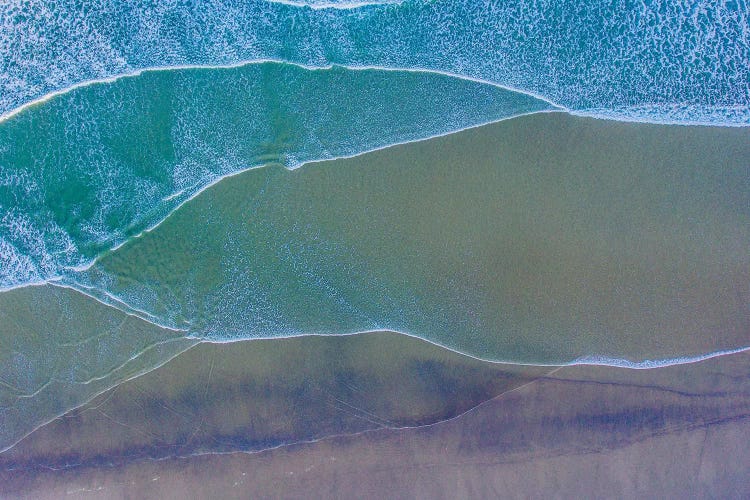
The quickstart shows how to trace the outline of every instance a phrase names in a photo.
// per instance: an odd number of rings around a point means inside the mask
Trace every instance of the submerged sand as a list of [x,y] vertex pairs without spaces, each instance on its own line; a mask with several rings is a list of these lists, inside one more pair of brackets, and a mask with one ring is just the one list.
[[[198,325],[207,337],[311,333],[342,333],[363,325],[394,326],[476,355],[517,360],[556,361],[597,354],[644,359],[677,357],[749,345],[750,243],[750,142],[747,130],[616,123],[547,113],[343,160],[308,165],[294,172],[271,166],[223,180],[183,207],[152,232],[105,257],[87,278],[118,285],[123,297],[138,299],[139,284],[153,286],[155,316]],[[161,340],[180,341],[181,332],[160,329],[89,299],[47,287],[6,295],[8,326],[0,338],[4,351],[4,419],[23,401],[37,402],[42,409],[66,410],[111,387],[118,386],[39,430],[1,457],[0,494],[57,497],[63,495],[217,497],[396,496],[438,497],[541,494],[616,496],[662,495],[747,496],[748,451],[743,447],[750,412],[748,354],[722,356],[703,362],[643,371],[606,367],[523,367],[477,361],[398,334],[257,341],[194,347],[156,371],[122,384],[194,343],[190,340],[129,365],[121,363]],[[16,415],[19,430],[34,427]],[[501,393],[465,415],[446,421]]]

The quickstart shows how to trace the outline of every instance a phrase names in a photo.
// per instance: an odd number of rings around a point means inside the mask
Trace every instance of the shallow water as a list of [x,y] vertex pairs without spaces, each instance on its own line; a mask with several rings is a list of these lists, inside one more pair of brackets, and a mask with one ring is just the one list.
[[673,127],[617,123],[558,114],[524,117],[474,130],[337,161],[311,164],[293,172],[274,166],[251,171],[216,184],[169,216],[161,225],[100,258],[87,272],[70,274],[65,280],[87,286],[106,301],[114,297],[162,324],[187,330],[193,337],[219,340],[388,329],[411,334],[484,359],[532,363],[567,363],[584,356],[604,356],[634,360],[675,358],[750,345],[747,312],[750,289],[750,205],[749,139],[747,129]]
[[288,64],[264,63],[226,69],[155,71],[111,82],[82,87],[44,102],[0,123],[0,289],[55,278],[66,268],[87,266],[94,257],[157,223],[183,202],[220,177],[272,162],[294,169],[307,161],[347,156],[397,143],[443,134],[524,113],[553,109],[548,103],[529,96],[439,74],[334,68],[315,71]]
[[46,94],[86,80],[110,77],[152,67],[187,65],[227,65],[249,60],[272,59],[318,66],[332,64],[430,69],[476,78],[538,94],[571,110],[624,119],[686,123],[747,124],[750,117],[750,76],[747,62],[750,58],[748,11],[744,3],[727,0],[628,2],[523,1],[479,2],[472,0],[411,0],[389,5],[369,5],[345,9],[317,9],[263,0],[190,3],[146,1],[56,3],[44,0],[5,3],[0,8],[0,112],[7,112]]

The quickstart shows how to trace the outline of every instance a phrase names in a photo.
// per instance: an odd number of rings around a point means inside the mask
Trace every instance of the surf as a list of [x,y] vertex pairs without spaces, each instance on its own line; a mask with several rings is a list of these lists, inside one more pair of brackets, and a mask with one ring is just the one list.
[[77,5],[52,8],[42,0],[21,4],[4,4],[0,16],[6,37],[0,40],[0,113],[6,114],[43,96],[90,80],[105,79],[151,68],[193,65],[230,65],[258,59],[273,59],[311,66],[344,65],[348,66],[428,69],[488,81],[541,96],[575,112],[616,119],[668,123],[694,123],[724,125],[747,125],[750,121],[747,61],[750,57],[748,18],[740,3],[710,0],[694,4],[677,4],[665,0],[647,5],[631,4],[613,12],[607,2],[540,4],[410,0],[399,4],[355,6],[344,9],[311,7],[338,3],[305,2],[309,7],[262,0],[239,3],[204,3],[200,9],[174,8],[153,2],[94,8],[84,13]]

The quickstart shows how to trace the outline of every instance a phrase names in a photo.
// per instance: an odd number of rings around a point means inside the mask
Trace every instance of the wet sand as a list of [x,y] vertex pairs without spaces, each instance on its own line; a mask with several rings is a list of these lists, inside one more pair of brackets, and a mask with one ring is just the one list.
[[4,449],[37,427],[68,411],[85,403],[97,395],[128,379],[146,373],[196,344],[195,340],[185,339],[182,333],[162,328],[94,300],[74,290],[50,285],[24,287],[0,293],[0,450]]
[[83,498],[217,498],[305,498],[311,496],[339,498],[454,498],[500,496],[507,498],[591,496],[605,498],[636,498],[645,496],[746,498],[750,491],[746,476],[750,459],[745,437],[750,430],[750,355],[736,354],[693,364],[639,371],[618,368],[582,366],[565,368],[504,394],[455,419],[417,429],[372,431],[354,436],[333,438],[259,453],[214,454],[158,461],[140,461],[113,467],[74,467],[64,470],[29,473],[19,472],[2,482],[3,494],[12,497],[21,491],[30,498],[55,498],[70,494]]
[[551,371],[550,367],[504,365],[482,362],[414,338],[390,332],[377,332],[341,337],[303,337],[284,339],[243,341],[227,344],[200,344],[152,372],[119,385],[43,427],[0,456],[0,469],[39,469],[122,464],[138,459],[151,459],[210,452],[255,451],[334,435],[349,434],[375,429],[425,425],[452,418],[504,392],[511,390]]

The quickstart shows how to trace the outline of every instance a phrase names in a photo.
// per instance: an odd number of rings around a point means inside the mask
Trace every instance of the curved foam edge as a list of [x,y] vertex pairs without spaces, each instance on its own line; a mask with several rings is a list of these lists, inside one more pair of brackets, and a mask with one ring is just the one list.
[[[543,113],[558,113],[564,111],[561,109],[547,109],[510,115],[496,120],[492,120],[415,139],[391,143],[365,150],[355,152],[351,154],[305,161],[299,165],[291,167],[274,163],[267,163],[250,166],[218,177],[201,187],[194,193],[180,202],[161,219],[137,234],[133,235],[104,252],[105,253],[115,251],[131,241],[141,237],[157,228],[181,207],[198,196],[211,187],[226,179],[242,174],[248,171],[263,168],[267,168],[272,165],[279,165],[289,170],[296,170],[313,164],[357,157],[370,153],[408,144],[417,143],[451,135],[505,121]],[[45,280],[30,282],[7,287],[0,287],[0,293],[28,286],[36,286],[48,284],[60,284],[64,276],[58,275]],[[102,253],[85,265],[63,268],[72,272],[85,272],[97,263]],[[179,192],[171,196],[179,196]]]
[[334,69],[334,67],[354,71],[363,71],[372,70],[377,71],[434,74],[491,86],[501,89],[518,93],[543,101],[559,110],[571,111],[561,105],[540,94],[503,84],[450,72],[414,67],[390,67],[374,65],[350,65],[342,64],[310,65],[282,59],[268,58],[242,60],[236,63],[215,65],[205,64],[194,64],[137,68],[132,71],[101,78],[82,81],[61,89],[53,91],[32,100],[4,113],[0,114],[0,123],[7,120],[31,107],[48,101],[60,95],[66,94],[77,89],[93,85],[113,83],[121,79],[137,77],[147,72],[153,72],[203,69],[208,70],[216,70],[238,68],[251,65],[269,63],[285,64],[313,71]]
[[186,338],[197,340],[202,343],[215,343],[219,344],[261,340],[285,339],[312,336],[344,336],[390,332],[420,340],[452,352],[481,362],[517,366],[533,366],[559,368],[582,365],[587,366],[601,366],[639,370],[662,368],[672,366],[696,363],[723,356],[742,353],[750,351],[750,346],[739,347],[732,349],[720,350],[692,356],[684,356],[672,358],[652,359],[645,359],[640,361],[596,355],[590,355],[577,358],[568,362],[554,363],[542,363],[522,362],[504,359],[493,359],[474,355],[426,338],[416,334],[389,328],[379,328],[372,330],[362,330],[338,333],[302,333],[298,335],[266,336],[231,339],[209,339],[195,335],[187,334]]
[[[684,117],[679,120],[675,119],[685,107],[678,103],[610,109],[604,108],[571,109],[555,102],[546,96],[524,89],[492,81],[451,72],[417,67],[382,66],[378,65],[352,65],[342,64],[312,65],[275,58],[260,58],[239,61],[235,63],[214,65],[202,64],[145,67],[107,77],[82,81],[61,89],[50,92],[10,110],[0,114],[0,123],[13,117],[28,108],[79,88],[91,85],[111,83],[123,78],[137,77],[145,72],[158,71],[172,71],[190,69],[230,69],[254,64],[271,63],[286,64],[310,70],[325,70],[337,67],[355,71],[371,70],[435,74],[487,85],[522,94],[541,100],[560,111],[564,111],[577,116],[624,122],[671,125],[732,127],[750,127],[750,106],[719,107],[710,109],[723,110],[718,116],[738,116],[737,120],[712,121],[707,119],[695,119],[683,113]],[[372,5],[384,5],[401,4],[404,0],[365,2],[352,2],[344,4],[325,3],[315,7],[309,3],[283,0],[265,0],[271,3],[287,4],[300,7],[307,7],[318,10],[332,8],[338,9],[355,8]],[[665,110],[672,109],[673,113],[666,115],[654,114],[654,110]],[[699,113],[704,116],[712,116],[701,108]]]
[[659,359],[653,360],[648,359],[640,361],[633,361],[621,358],[615,358],[603,356],[588,356],[582,357],[570,363],[572,365],[585,365],[606,366],[641,370],[646,369],[659,368],[677,365],[690,364],[728,355],[737,354],[750,351],[750,346],[732,349],[715,351],[700,355],[680,357],[660,360]]
[[[636,360],[600,355],[588,355],[576,358],[570,361],[558,363],[523,362],[506,359],[496,359],[479,356],[459,350],[413,333],[385,327],[368,330],[360,330],[335,333],[307,332],[294,335],[263,336],[240,338],[224,339],[208,338],[192,334],[187,330],[162,325],[155,316],[131,307],[126,302],[112,294],[105,293],[106,299],[99,298],[91,293],[91,289],[79,288],[78,284],[50,283],[50,285],[70,289],[102,304],[166,330],[183,333],[185,339],[194,340],[200,343],[228,344],[238,342],[262,340],[286,339],[312,336],[331,337],[390,332],[420,340],[455,353],[481,362],[519,366],[532,366],[561,367],[582,365],[595,366],[606,366],[639,370],[659,368],[700,362],[719,357],[741,353],[750,351],[750,346],[745,346],[729,349],[725,349],[689,356],[680,356],[672,358],[663,358]],[[121,304],[129,308],[129,312],[114,304]],[[143,317],[139,315],[144,314],[149,317]]]
[[319,2],[307,0],[265,0],[270,3],[280,4],[303,8],[309,8],[315,10],[335,9],[342,10],[348,10],[366,7],[372,7],[392,5],[401,5],[406,0],[384,0],[362,1],[344,1],[340,2],[322,1]]

